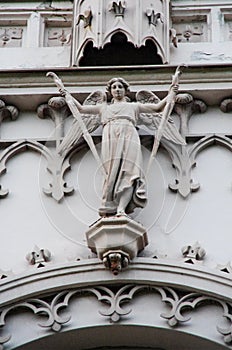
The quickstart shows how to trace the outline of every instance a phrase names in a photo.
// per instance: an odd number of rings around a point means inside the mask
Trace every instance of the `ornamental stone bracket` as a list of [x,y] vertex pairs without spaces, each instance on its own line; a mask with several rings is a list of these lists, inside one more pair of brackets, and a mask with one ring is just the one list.
[[52,119],[54,123],[55,127],[55,133],[56,147],[58,147],[61,141],[61,139],[64,135],[64,120],[71,114],[65,100],[65,98],[61,97],[54,97],[50,98],[47,104],[43,104],[38,107],[37,109],[37,113],[39,118],[44,119],[48,117]]
[[99,49],[110,43],[113,35],[117,33],[123,33],[126,37],[128,41],[138,48],[145,44],[148,39],[152,40],[156,46],[158,54],[161,58],[163,63],[169,62],[169,0],[155,0],[148,6],[147,1],[143,0],[136,1],[132,0],[122,1],[117,1],[95,0],[97,1],[85,0],[81,1],[75,0],[74,5],[74,20],[75,18],[74,28],[72,65],[79,66],[79,62],[83,55],[84,49],[87,43],[92,42],[94,47]]
[[96,253],[99,259],[103,260],[105,267],[110,269],[115,276],[124,268],[127,267],[129,262],[136,257],[139,252],[144,249],[148,242],[147,233],[145,229],[141,224],[124,215],[120,216],[114,216],[102,218],[92,225],[86,233],[88,247],[90,248],[92,252]]

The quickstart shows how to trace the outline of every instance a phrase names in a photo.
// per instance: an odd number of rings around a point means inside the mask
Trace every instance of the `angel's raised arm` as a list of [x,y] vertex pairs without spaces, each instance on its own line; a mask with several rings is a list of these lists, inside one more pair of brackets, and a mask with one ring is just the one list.
[[77,108],[81,114],[99,114],[101,109],[101,104],[94,104],[96,105],[90,104],[83,104],[83,105],[69,93],[70,92],[65,91],[65,97],[73,100]]
[[165,98],[157,103],[148,103],[142,104],[144,103],[138,103],[139,108],[139,112],[142,113],[149,113],[160,112],[164,107],[166,103],[166,98]]

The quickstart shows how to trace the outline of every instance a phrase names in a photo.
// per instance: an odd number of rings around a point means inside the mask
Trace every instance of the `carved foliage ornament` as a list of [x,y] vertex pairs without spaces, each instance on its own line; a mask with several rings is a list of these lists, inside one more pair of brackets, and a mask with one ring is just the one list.
[[158,20],[162,23],[164,23],[164,17],[163,13],[159,12],[157,12],[152,8],[147,8],[146,13],[147,18],[148,16],[149,24],[152,25],[156,26],[158,24]]
[[85,28],[91,27],[91,25],[93,17],[91,8],[90,7],[86,10],[85,10],[83,14],[79,14],[79,16],[78,16],[76,25],[79,25],[82,20],[83,22],[84,29]]
[[109,7],[109,11],[113,11],[115,14],[115,16],[122,16],[123,18],[126,7],[126,2],[124,1],[118,0],[120,1],[114,1],[110,2]]
[[[190,313],[198,308],[208,304],[216,304],[222,307],[222,316],[228,320],[228,328],[218,326],[215,328],[223,337],[225,344],[232,344],[232,316],[231,312],[232,304],[218,298],[196,292],[186,292],[170,287],[165,287],[146,285],[129,285],[121,287],[112,287],[98,286],[90,288],[84,288],[68,291],[63,291],[58,293],[48,300],[39,298],[29,299],[24,302],[20,302],[12,306],[7,306],[1,309],[0,320],[0,326],[4,327],[6,323],[6,317],[8,313],[20,308],[26,308],[30,310],[35,314],[43,317],[38,326],[49,329],[55,332],[59,332],[64,324],[68,324],[71,319],[71,315],[62,314],[61,309],[68,308],[71,298],[77,297],[83,297],[89,295],[94,295],[98,301],[104,304],[104,309],[98,311],[102,316],[109,318],[111,322],[119,322],[121,318],[125,317],[132,312],[134,298],[140,294],[149,293],[158,293],[161,297],[164,306],[169,305],[169,311],[164,311],[160,316],[167,320],[169,327],[177,326],[191,321]],[[10,341],[11,337],[14,338],[13,334],[8,334],[0,337],[1,350],[4,344]],[[132,308],[128,307],[128,302],[131,302]],[[44,315],[48,318],[44,321]],[[154,312],[156,312],[155,304],[154,306]],[[126,301],[127,306],[124,307]]]

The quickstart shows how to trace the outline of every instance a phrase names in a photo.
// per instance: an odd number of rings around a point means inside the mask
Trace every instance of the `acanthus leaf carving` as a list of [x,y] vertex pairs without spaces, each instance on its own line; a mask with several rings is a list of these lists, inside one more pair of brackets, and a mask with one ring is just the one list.
[[109,7],[109,11],[113,11],[115,14],[115,16],[122,16],[123,18],[126,7],[126,3],[125,1],[117,0],[118,1],[114,1],[110,2]]

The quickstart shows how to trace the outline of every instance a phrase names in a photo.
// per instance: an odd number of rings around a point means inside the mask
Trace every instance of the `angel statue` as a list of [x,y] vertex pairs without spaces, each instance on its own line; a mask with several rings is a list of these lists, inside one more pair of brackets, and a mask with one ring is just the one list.
[[[101,150],[101,162],[103,167],[104,177],[104,181],[102,193],[102,204],[98,214],[101,216],[116,216],[131,214],[136,207],[144,208],[147,201],[145,183],[145,177],[143,173],[141,145],[138,130],[138,125],[145,125],[153,131],[157,129],[162,121],[162,112],[168,103],[170,95],[175,96],[178,90],[178,84],[172,84],[169,89],[169,94],[165,98],[161,100],[153,93],[146,91],[141,91],[136,94],[136,102],[130,102],[130,99],[126,96],[129,90],[129,84],[122,78],[114,78],[109,81],[107,85],[107,91],[111,97],[110,103],[107,103],[107,95],[99,91],[92,93],[86,100],[83,105],[73,98],[67,90],[61,85],[61,81],[53,72],[46,74],[52,76],[59,87],[61,93],[65,98],[68,105],[75,119],[72,126],[59,146],[58,153],[63,154],[79,141],[81,136],[86,137],[87,133],[91,140],[91,144],[88,142],[92,150],[99,159],[96,150],[89,133],[95,130],[101,125],[103,126]],[[169,108],[169,115],[163,128],[162,137],[175,143],[180,144],[185,144],[184,140],[175,126],[170,116],[170,105]]]

